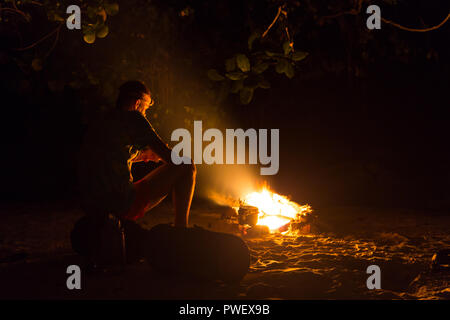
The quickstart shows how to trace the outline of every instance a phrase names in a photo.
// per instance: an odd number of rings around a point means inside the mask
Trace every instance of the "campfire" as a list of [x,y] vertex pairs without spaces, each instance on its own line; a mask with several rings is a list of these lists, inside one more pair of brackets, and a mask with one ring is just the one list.
[[261,191],[250,193],[240,200],[240,205],[238,209],[239,220],[240,224],[246,224],[252,227],[257,226],[267,226],[270,232],[286,232],[292,224],[301,225],[305,220],[308,214],[312,213],[312,208],[308,205],[299,205],[298,203],[291,201],[286,197],[278,194],[265,187]]

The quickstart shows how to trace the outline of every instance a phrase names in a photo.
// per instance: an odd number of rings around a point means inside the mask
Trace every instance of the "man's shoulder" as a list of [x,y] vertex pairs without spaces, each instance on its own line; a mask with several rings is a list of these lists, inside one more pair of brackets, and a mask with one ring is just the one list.
[[136,111],[123,111],[118,114],[120,118],[130,121],[140,124],[144,124],[149,123],[148,121],[140,112]]

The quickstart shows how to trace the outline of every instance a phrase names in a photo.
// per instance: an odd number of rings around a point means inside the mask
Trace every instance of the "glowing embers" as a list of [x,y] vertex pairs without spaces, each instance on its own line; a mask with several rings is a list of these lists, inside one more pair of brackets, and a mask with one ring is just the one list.
[[[273,192],[266,187],[265,187],[259,192],[254,192],[247,195],[241,202],[239,210],[240,224],[246,223],[252,226],[257,225],[266,225],[272,233],[278,231],[280,232],[287,231],[291,222],[302,222],[303,218],[313,211],[309,205],[300,205],[290,200],[286,197]],[[258,219],[254,218],[256,208],[258,212]]]

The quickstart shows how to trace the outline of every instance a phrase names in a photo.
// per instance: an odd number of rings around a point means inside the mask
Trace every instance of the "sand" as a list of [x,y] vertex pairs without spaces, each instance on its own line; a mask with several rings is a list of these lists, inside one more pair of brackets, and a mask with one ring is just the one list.
[[[450,299],[450,271],[430,272],[431,256],[438,250],[450,247],[450,218],[448,213],[429,212],[398,209],[381,209],[350,207],[324,208],[316,209],[318,218],[310,233],[270,234],[255,236],[243,236],[251,251],[252,260],[249,272],[239,284],[204,283],[157,273],[144,261],[129,265],[123,271],[117,268],[95,273],[83,269],[83,260],[72,252],[68,235],[74,223],[83,213],[72,202],[59,202],[48,204],[9,204],[0,206],[2,221],[0,228],[0,299],[7,299]],[[215,231],[238,232],[235,226],[229,224],[221,218],[222,211],[212,205],[193,205],[190,222]],[[146,228],[173,220],[170,203],[164,203],[159,207],[149,212],[139,223]],[[74,263],[82,267],[82,290],[68,290],[66,286],[66,267]],[[366,270],[369,265],[378,265],[381,270],[381,290],[369,290],[366,285],[367,274]]]

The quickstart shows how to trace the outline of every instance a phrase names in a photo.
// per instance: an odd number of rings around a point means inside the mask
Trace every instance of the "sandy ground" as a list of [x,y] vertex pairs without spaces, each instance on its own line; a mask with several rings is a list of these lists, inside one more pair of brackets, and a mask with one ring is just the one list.
[[[317,211],[318,220],[311,233],[306,234],[243,236],[253,256],[249,272],[239,284],[201,283],[160,274],[152,270],[145,261],[128,266],[125,270],[111,270],[101,273],[90,273],[82,269],[82,290],[70,290],[66,289],[66,267],[72,264],[83,266],[83,260],[71,251],[69,237],[70,230],[77,219],[82,216],[82,212],[70,203],[49,204],[14,204],[0,206],[0,284],[0,299],[7,299],[344,299],[450,299],[450,272],[430,272],[431,256],[438,250],[450,247],[450,215],[446,213],[416,212],[401,209],[385,210],[352,207],[324,208]],[[198,205],[193,207],[190,222],[215,231],[236,232],[235,228],[222,219],[220,210],[212,206]],[[165,203],[151,211],[139,223],[147,228],[173,220],[170,205]],[[381,290],[368,290],[366,286],[366,267],[374,264],[381,268]]]

